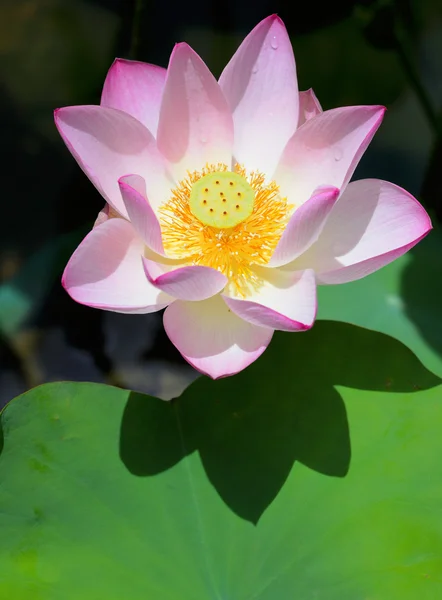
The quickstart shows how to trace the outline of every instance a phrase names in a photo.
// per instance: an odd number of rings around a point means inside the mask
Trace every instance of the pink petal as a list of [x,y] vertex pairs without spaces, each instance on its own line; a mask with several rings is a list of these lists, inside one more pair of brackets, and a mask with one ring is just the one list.
[[101,105],[112,108],[118,109],[131,115],[143,123],[155,137],[158,124],[160,107],[166,76],[166,69],[146,63],[117,58],[109,70],[104,85],[101,98]]
[[342,189],[349,181],[362,155],[380,124],[385,111],[385,107],[375,106],[361,106],[339,108],[324,112],[311,119],[299,128],[287,144],[275,173],[274,178],[280,187],[282,195],[286,195],[291,203],[300,204],[306,201],[317,187],[327,185]]
[[286,144],[296,129],[298,120],[298,105],[299,99],[295,61],[289,37],[282,21],[277,15],[273,15],[260,22],[244,40],[222,73],[219,82],[229,102],[234,118],[235,131],[234,154],[236,161],[244,165],[249,169],[257,169],[271,176]]
[[164,325],[167,335],[183,356],[195,369],[215,379],[235,374],[244,369],[253,362],[264,352],[272,337],[273,333],[272,329],[257,327],[244,321],[231,312],[219,296],[215,296],[209,299],[199,302],[187,302],[178,300],[169,306],[164,314]]
[[144,257],[143,262],[146,275],[150,282],[160,290],[172,296],[181,300],[194,301],[199,301],[207,299],[222,291],[227,283],[227,279],[223,274],[216,270],[209,267],[201,266],[188,266],[176,268],[172,270],[166,265],[160,265]]
[[66,290],[75,301],[97,308],[126,313],[145,313],[157,311],[169,304],[173,299],[157,289],[147,279],[144,272],[141,258],[143,253],[143,242],[139,239],[130,223],[120,218],[112,218],[99,225],[88,234],[71,257],[64,271],[62,282]]
[[416,199],[403,189],[391,183],[379,180],[362,180],[350,183],[344,193],[335,206],[318,240],[307,252],[291,263],[290,268],[295,269],[311,267],[316,271],[318,282],[326,284],[343,283],[364,277],[399,257],[412,247],[429,232],[432,226],[429,216]]
[[127,175],[118,180],[123,200],[130,220],[138,234],[148,247],[158,254],[164,255],[160,224],[147,198],[146,191],[146,185],[144,179],[137,175]]
[[298,129],[302,125],[307,121],[319,114],[323,112],[322,108],[315,94],[312,89],[305,91],[301,91],[299,94],[299,108]]
[[313,325],[316,315],[317,308],[315,275],[312,269],[301,272],[285,272],[274,269],[265,269],[267,278],[266,284],[251,296],[244,300],[223,295],[224,300],[229,308],[240,317],[252,324],[284,331],[303,331],[308,329]]
[[93,225],[94,228],[99,226],[101,224],[109,219],[109,210],[110,208],[108,204],[106,203],[102,210],[98,213],[97,217]]
[[327,218],[336,202],[339,195],[339,189],[332,187],[326,187],[317,189],[310,199],[295,210],[275,250],[269,263],[269,267],[277,267],[288,263],[307,250],[318,238],[326,222]]
[[175,46],[170,59],[160,113],[160,118],[157,137],[159,149],[169,162],[173,173],[178,180],[183,178],[187,171],[200,170],[208,163],[216,163],[220,162],[230,165],[231,161],[233,138],[233,122],[229,107],[216,80],[200,57],[185,42]]
[[120,214],[113,209],[110,205],[106,203],[102,210],[99,213],[93,225],[93,228],[97,227],[102,223],[106,221],[111,218],[120,217]]
[[167,181],[164,160],[158,151],[152,134],[135,118],[118,110],[97,106],[73,106],[55,110],[55,121],[62,138],[82,169],[111,206],[126,218],[127,212],[122,199],[118,183],[120,177],[129,173],[136,173],[145,178],[150,202],[155,207],[168,198],[172,184]]

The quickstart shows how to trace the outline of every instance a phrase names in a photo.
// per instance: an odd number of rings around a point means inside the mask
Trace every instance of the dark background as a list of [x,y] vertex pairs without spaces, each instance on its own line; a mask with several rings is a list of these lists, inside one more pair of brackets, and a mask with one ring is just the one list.
[[98,104],[105,75],[115,56],[140,59],[166,67],[174,42],[187,40],[218,76],[241,40],[261,19],[276,11],[284,20],[293,42],[301,90],[313,87],[324,109],[353,104],[385,104],[389,110],[382,126],[358,168],[356,178],[368,176],[390,180],[408,189],[424,203],[436,223],[442,219],[442,188],[440,182],[442,139],[439,115],[442,104],[442,2],[438,0],[382,0],[338,1],[325,3],[262,0],[251,2],[226,0],[178,2],[140,0],[0,0],[1,89],[0,94],[2,189],[2,209],[0,247],[0,405],[19,393],[44,381],[66,379],[110,382],[169,398],[180,392],[195,375],[169,343],[161,327],[161,315],[130,316],[98,311],[74,303],[61,288],[60,275],[70,254],[90,227],[104,202],[75,163],[56,132],[52,116],[53,108],[76,104]]

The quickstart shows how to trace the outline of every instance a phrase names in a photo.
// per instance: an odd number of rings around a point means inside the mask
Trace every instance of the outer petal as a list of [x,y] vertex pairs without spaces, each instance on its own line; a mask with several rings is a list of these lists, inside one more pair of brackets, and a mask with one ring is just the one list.
[[131,115],[140,121],[156,136],[161,102],[166,76],[166,69],[150,64],[117,58],[109,70],[104,85],[101,98],[101,105],[121,110]]
[[138,234],[149,248],[160,255],[164,254],[160,224],[147,198],[146,191],[146,185],[144,179],[138,175],[129,175],[121,177],[118,181],[122,197],[130,220]]
[[280,186],[282,195],[288,195],[289,201],[296,204],[305,202],[318,186],[328,185],[342,189],[349,181],[357,164],[381,122],[385,111],[385,107],[373,106],[339,108],[324,112],[311,119],[298,129],[287,144],[275,173],[274,178]]
[[110,218],[110,208],[109,204],[106,203],[102,210],[98,213],[97,217],[93,225],[94,228],[97,227],[101,224],[106,221]]
[[177,301],[170,305],[164,313],[164,325],[167,335],[183,356],[193,367],[215,379],[235,374],[245,368],[254,361],[262,354],[272,338],[273,330],[252,325],[244,321],[231,312],[219,296],[200,302],[191,302]]
[[233,142],[233,119],[227,103],[216,80],[200,57],[185,42],[175,46],[170,59],[161,107],[157,138],[159,149],[169,162],[172,170],[177,179],[184,178],[186,171],[200,170],[208,163],[222,162],[230,166]]
[[323,112],[322,108],[312,88],[306,91],[301,91],[299,94],[299,109],[298,128],[302,125],[307,121],[319,114]]
[[112,218],[104,222],[89,233],[71,257],[64,272],[62,281],[63,285],[72,298],[82,304],[117,312],[130,313],[145,313],[157,311],[169,304],[173,299],[157,289],[148,281],[144,273],[141,257],[143,250],[143,243],[136,235],[130,223],[120,218]]
[[245,320],[252,324],[284,331],[303,331],[308,329],[313,325],[316,315],[317,308],[315,276],[313,270],[308,270],[301,272],[284,272],[274,269],[265,269],[267,279],[266,284],[247,300],[243,300],[223,295],[224,300],[231,310]]
[[234,155],[236,160],[250,169],[257,169],[271,176],[285,145],[297,127],[299,98],[295,63],[291,43],[284,25],[279,16],[273,15],[260,22],[245,39],[222,73],[219,82],[228,100],[234,116],[235,132]]
[[307,250],[318,238],[326,222],[327,218],[336,202],[339,195],[339,188],[325,187],[315,191],[311,198],[297,209],[295,210],[274,252],[269,264],[270,267],[277,267],[288,263]]
[[114,209],[126,217],[127,213],[121,195],[118,183],[120,177],[129,173],[137,173],[144,177],[147,183],[147,190],[151,204],[155,207],[166,199],[173,184],[167,181],[164,161],[157,149],[155,140],[150,132],[135,118],[118,110],[97,106],[73,106],[55,110],[55,121],[58,129],[67,146],[80,166],[95,186]]
[[160,290],[178,299],[190,301],[199,301],[207,299],[222,291],[227,283],[227,279],[223,274],[216,270],[209,267],[201,266],[189,266],[179,267],[172,270],[168,266],[159,264],[144,257],[143,262],[146,275],[149,281]]
[[416,199],[403,189],[391,183],[379,180],[363,180],[350,183],[332,212],[317,242],[304,254],[290,264],[286,268],[296,269],[310,267],[316,271],[318,282],[327,284],[344,283],[364,277],[399,257],[412,247],[431,230],[431,222],[429,216]]
[[102,223],[106,221],[111,218],[120,217],[119,213],[114,210],[110,205],[106,203],[102,210],[98,213],[97,217],[93,225],[93,228],[97,227]]

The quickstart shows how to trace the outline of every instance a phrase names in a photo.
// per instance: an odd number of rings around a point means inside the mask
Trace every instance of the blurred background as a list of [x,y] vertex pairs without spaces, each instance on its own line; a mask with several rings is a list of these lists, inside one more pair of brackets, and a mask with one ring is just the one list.
[[[388,107],[386,118],[354,176],[389,179],[417,196],[430,212],[436,226],[442,218],[442,126],[442,0],[339,0],[323,4],[285,0],[226,0],[175,2],[148,0],[0,0],[1,89],[0,94],[2,189],[2,208],[0,250],[0,406],[23,391],[43,382],[66,379],[108,382],[168,398],[178,394],[196,375],[168,341],[161,327],[161,315],[124,315],[103,312],[75,304],[61,288],[60,277],[68,258],[92,224],[104,202],[75,163],[57,133],[53,121],[53,108],[76,104],[98,104],[106,72],[116,56],[141,60],[166,67],[174,42],[187,41],[218,76],[241,40],[261,19],[276,11],[284,20],[291,37],[297,61],[300,90],[313,87],[324,109],[353,104],[382,104]],[[434,368],[442,352],[442,326],[441,307],[442,245],[437,228],[401,266],[369,277],[362,288],[358,283],[345,285],[353,322],[387,330],[400,311],[395,327],[399,339],[409,326],[429,348],[428,360]],[[328,293],[324,317],[344,319],[340,291]],[[393,316],[375,302],[359,309],[369,295],[382,300]]]

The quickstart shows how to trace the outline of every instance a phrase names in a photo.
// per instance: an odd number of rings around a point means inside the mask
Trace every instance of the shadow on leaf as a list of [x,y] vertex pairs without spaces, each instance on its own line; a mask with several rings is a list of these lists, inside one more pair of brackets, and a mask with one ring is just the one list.
[[435,230],[409,253],[411,260],[406,266],[402,274],[400,295],[404,300],[406,314],[419,330],[426,341],[438,354],[442,356],[442,317],[441,306],[442,282],[441,278],[442,266],[442,236],[439,230]]
[[256,523],[280,490],[296,461],[326,476],[344,477],[349,469],[351,452],[349,428],[344,404],[335,386],[340,385],[357,389],[390,392],[411,392],[436,386],[441,381],[421,365],[416,357],[401,343],[385,335],[342,323],[324,321],[317,323],[311,331],[298,335],[277,333],[268,349],[258,361],[236,376],[215,381],[201,376],[177,399],[169,403],[152,402],[141,394],[131,393],[122,418],[120,445],[121,458],[131,472],[139,476],[152,476],[169,468],[194,450],[198,450],[208,477],[226,504],[240,517]]

